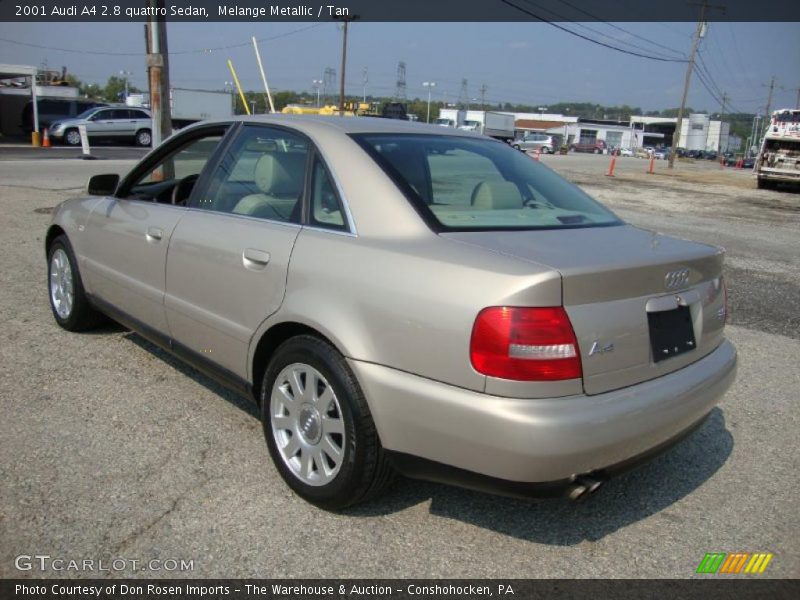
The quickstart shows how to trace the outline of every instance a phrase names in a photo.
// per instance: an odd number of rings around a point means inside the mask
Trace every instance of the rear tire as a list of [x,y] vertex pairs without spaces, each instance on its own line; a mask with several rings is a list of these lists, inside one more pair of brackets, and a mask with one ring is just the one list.
[[137,146],[143,147],[147,147],[151,146],[152,142],[152,138],[151,131],[147,129],[144,129],[137,132],[135,136],[135,142]]
[[328,343],[314,336],[302,335],[287,340],[277,349],[264,374],[260,397],[263,429],[270,454],[276,468],[288,486],[307,501],[327,510],[338,510],[367,500],[381,493],[394,480],[394,472],[383,450],[365,398],[344,357]]
[[80,275],[74,253],[66,236],[62,235],[55,238],[48,250],[48,295],[52,312],[55,319],[59,326],[69,331],[77,332],[95,328],[105,320],[103,315],[91,306],[85,292]]

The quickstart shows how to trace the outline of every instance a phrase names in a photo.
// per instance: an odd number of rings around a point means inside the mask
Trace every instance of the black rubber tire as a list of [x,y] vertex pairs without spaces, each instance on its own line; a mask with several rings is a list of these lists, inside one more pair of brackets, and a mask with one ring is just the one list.
[[[59,326],[66,330],[74,332],[85,331],[96,328],[106,321],[105,316],[94,308],[90,303],[86,295],[73,250],[66,236],[62,234],[53,240],[48,249],[47,256],[47,280],[48,300],[54,317]],[[61,318],[55,310],[50,293],[50,266],[52,257],[57,249],[63,249],[68,259],[73,280],[73,293],[74,297],[72,310],[67,318]]]
[[520,145],[519,144],[515,144],[511,146],[516,150],[520,151],[521,149]]
[[757,178],[757,185],[758,189],[770,190],[775,188],[774,182],[766,179]]
[[[134,141],[136,145],[140,147],[150,147],[152,144],[152,132],[148,129],[143,129],[136,132]],[[144,134],[146,134],[146,141],[144,138]]]
[[[289,487],[308,502],[327,510],[338,510],[363,502],[380,494],[394,481],[395,473],[386,456],[381,444],[365,398],[353,374],[342,355],[331,345],[319,338],[309,335],[300,335],[285,341],[275,352],[264,374],[260,396],[262,425],[268,448],[275,467]],[[270,400],[273,383],[281,370],[293,363],[304,363],[317,369],[333,388],[339,402],[345,426],[344,458],[339,472],[331,482],[322,486],[311,486],[299,480],[284,463],[273,436],[270,418]]]
[[75,128],[70,128],[72,129],[67,129],[64,133],[63,140],[66,145],[77,146],[81,145],[80,137],[74,138],[70,142],[70,133],[73,132],[78,133],[78,136],[80,136],[79,130]]

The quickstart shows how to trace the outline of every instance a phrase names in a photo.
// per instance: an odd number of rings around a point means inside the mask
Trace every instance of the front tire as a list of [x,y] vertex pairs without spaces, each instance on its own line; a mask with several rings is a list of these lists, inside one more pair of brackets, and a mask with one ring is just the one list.
[[69,331],[83,331],[97,327],[103,320],[103,316],[91,306],[85,292],[72,248],[66,236],[62,235],[55,238],[48,251],[48,294],[53,315],[58,325]]
[[64,135],[64,139],[65,143],[71,146],[77,146],[81,144],[81,138],[79,130],[75,128],[67,130]]
[[337,510],[366,500],[379,494],[392,482],[394,473],[383,450],[365,398],[355,378],[342,355],[328,343],[314,336],[303,335],[289,339],[277,349],[266,370],[261,387],[261,406],[263,430],[272,460],[283,479],[299,496],[324,509]]

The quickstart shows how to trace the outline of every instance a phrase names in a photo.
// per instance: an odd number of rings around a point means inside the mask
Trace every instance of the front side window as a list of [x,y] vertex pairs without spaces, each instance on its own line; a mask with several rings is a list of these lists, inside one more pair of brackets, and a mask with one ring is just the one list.
[[361,134],[353,136],[397,183],[429,224],[437,230],[547,229],[619,225],[620,220],[581,190],[538,162],[502,143],[490,140],[453,136],[389,134]]
[[197,179],[219,144],[224,134],[224,129],[195,138],[171,152],[154,166],[137,178],[126,195],[127,199],[147,200],[180,205],[184,205]]
[[243,129],[216,169],[207,191],[192,207],[220,212],[284,222],[300,223],[305,176],[305,168],[308,151],[308,142],[297,134],[279,128],[256,126],[250,126]]

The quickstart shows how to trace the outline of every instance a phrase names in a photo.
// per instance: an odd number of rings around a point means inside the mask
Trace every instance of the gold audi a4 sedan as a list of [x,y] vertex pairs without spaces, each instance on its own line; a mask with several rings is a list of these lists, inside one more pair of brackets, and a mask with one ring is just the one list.
[[518,496],[588,496],[608,478],[663,451],[699,426],[735,378],[736,350],[724,337],[727,308],[722,249],[632,227],[542,164],[502,143],[470,132],[378,118],[260,116],[199,124],[182,130],[150,153],[127,176],[99,175],[89,180],[88,195],[58,205],[46,236],[49,296],[55,321],[69,331],[87,330],[109,316],[259,403],[268,450],[284,481],[304,499],[330,510],[367,500],[388,486],[395,473]]

